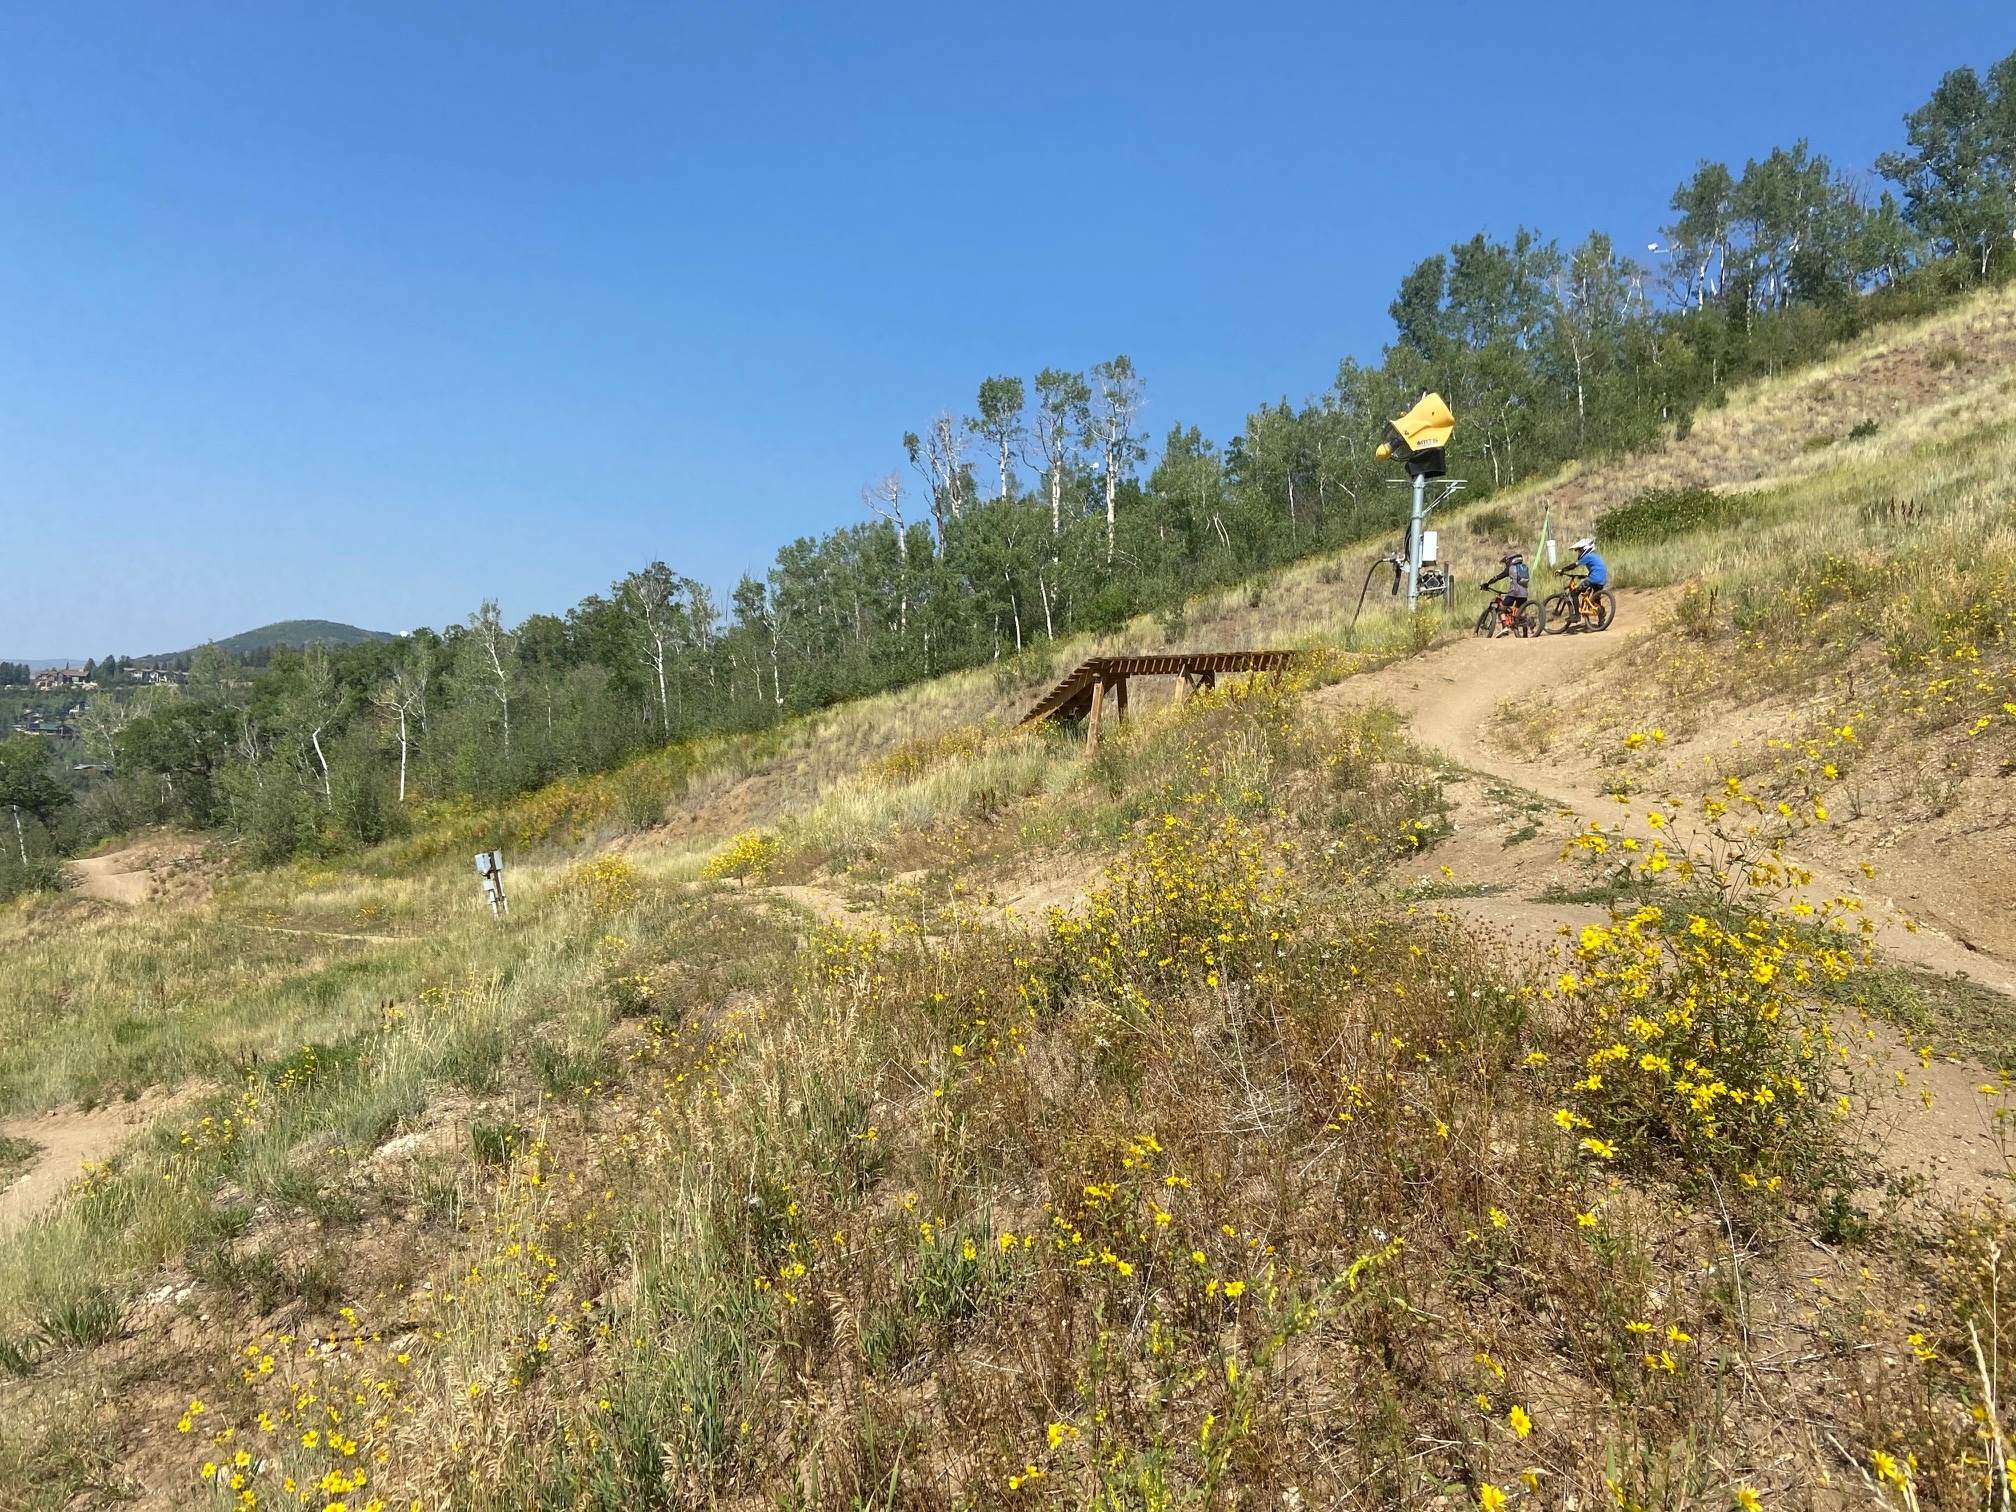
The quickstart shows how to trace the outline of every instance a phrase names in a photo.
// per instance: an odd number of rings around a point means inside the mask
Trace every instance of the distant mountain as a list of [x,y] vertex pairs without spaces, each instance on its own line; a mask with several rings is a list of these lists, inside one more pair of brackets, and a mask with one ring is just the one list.
[[[216,649],[241,658],[281,647],[298,649],[317,643],[327,648],[340,648],[371,641],[387,641],[397,639],[393,634],[325,620],[310,619],[281,621],[211,642]],[[166,661],[191,654],[195,648],[185,651],[138,659],[142,661]]]

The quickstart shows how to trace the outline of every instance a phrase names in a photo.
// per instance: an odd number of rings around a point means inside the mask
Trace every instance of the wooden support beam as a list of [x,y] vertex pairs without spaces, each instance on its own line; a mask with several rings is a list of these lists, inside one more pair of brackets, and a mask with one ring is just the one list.
[[1119,719],[1123,724],[1126,720],[1128,713],[1128,680],[1125,676],[1121,676],[1116,679],[1116,691],[1117,699],[1116,712]]
[[1087,753],[1097,749],[1106,684],[1103,676],[1092,684],[1091,703],[1087,723]]

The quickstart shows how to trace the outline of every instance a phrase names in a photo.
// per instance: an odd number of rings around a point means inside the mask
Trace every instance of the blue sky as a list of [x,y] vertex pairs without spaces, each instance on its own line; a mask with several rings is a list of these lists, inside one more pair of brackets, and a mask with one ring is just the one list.
[[510,617],[563,608],[651,557],[723,586],[789,538],[859,517],[860,484],[901,462],[899,436],[943,406],[964,413],[982,376],[1131,355],[1149,383],[1152,428],[1194,422],[1222,441],[1259,402],[1320,392],[1345,354],[1376,359],[1401,272],[1450,240],[1527,223],[1568,241],[1601,226],[1628,248],[1654,239],[1673,185],[1704,155],[1740,161],[1803,135],[1843,165],[1866,168],[1947,67],[1987,64],[2016,47],[2016,13],[2003,3],[1584,5],[946,5],[106,4],[0,4],[0,655],[37,657],[168,650],[284,617],[327,617],[393,630],[458,618],[492,595]]

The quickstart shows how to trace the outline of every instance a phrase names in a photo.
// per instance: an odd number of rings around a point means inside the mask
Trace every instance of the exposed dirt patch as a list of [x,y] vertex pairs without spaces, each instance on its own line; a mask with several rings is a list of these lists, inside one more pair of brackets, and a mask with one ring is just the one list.
[[1087,895],[1103,884],[1107,865],[1102,858],[1089,860],[1081,855],[1055,856],[1042,865],[1026,865],[1016,872],[991,885],[999,913],[1005,922],[1026,925],[1042,925],[1053,909],[1072,915],[1083,908]]
[[157,836],[103,854],[82,858],[67,864],[65,870],[75,891],[83,896],[128,905],[138,905],[172,896],[196,896],[207,890],[206,845],[202,841],[180,836]]

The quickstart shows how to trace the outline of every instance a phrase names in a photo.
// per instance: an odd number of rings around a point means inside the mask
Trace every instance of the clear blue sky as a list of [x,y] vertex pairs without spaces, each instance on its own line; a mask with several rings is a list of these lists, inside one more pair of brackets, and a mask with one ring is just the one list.
[[980,377],[1130,354],[1148,379],[1156,434],[1181,419],[1223,440],[1258,402],[1320,392],[1345,354],[1377,358],[1392,290],[1408,264],[1455,239],[1527,223],[1568,241],[1601,226],[1631,248],[1654,238],[1673,186],[1704,155],[1740,161],[1803,135],[1842,164],[1866,168],[1947,67],[1987,64],[2016,47],[2016,12],[1999,3],[1391,6],[583,4],[0,3],[0,656],[168,650],[280,618],[317,616],[398,630],[460,617],[489,595],[512,617],[563,608],[652,557],[722,586],[791,537],[859,517],[859,485],[900,462],[899,435],[942,407],[966,410]]

